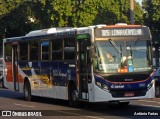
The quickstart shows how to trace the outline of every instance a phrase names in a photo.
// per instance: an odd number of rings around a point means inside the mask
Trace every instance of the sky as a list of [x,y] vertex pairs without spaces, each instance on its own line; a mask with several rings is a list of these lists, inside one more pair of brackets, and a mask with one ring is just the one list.
[[135,0],[140,3],[141,6],[142,1],[143,0]]

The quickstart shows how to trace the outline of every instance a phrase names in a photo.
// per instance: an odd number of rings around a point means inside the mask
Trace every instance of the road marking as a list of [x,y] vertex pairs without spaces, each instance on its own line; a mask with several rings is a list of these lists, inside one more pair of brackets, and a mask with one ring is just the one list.
[[94,116],[88,116],[79,114],[68,112],[66,112],[54,110],[55,111],[62,113],[70,114],[78,116],[82,116],[90,118],[99,119],[105,119],[103,118],[102,118]]
[[21,104],[14,103],[14,105],[16,105],[26,107],[34,108],[34,106],[30,106]]
[[156,101],[152,101],[144,100],[139,100],[137,101],[148,102],[152,102],[160,104],[160,102]]
[[148,106],[153,107],[160,108],[160,106],[150,105],[141,104],[141,106]]
[[[105,119],[103,118],[102,118],[94,116],[85,116],[84,114],[85,117],[97,119]],[[83,115],[82,114],[82,116],[83,116]]]

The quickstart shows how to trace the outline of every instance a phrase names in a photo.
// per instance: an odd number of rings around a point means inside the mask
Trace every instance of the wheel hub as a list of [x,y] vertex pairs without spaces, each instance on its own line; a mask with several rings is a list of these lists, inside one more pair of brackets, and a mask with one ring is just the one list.
[[78,91],[76,90],[74,90],[72,94],[72,97],[73,101],[79,100],[78,99]]

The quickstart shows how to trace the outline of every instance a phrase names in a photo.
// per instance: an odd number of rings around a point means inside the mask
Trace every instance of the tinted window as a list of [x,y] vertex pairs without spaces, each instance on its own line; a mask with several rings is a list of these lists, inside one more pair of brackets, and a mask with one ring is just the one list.
[[34,42],[30,42],[30,60],[38,60],[38,42],[36,41],[32,41]]
[[67,38],[69,39],[64,39],[64,59],[67,60],[71,60],[75,59],[75,38]]
[[10,44],[5,44],[5,61],[7,62],[8,61],[12,61],[12,45]]
[[52,42],[52,59],[54,60],[58,60],[62,59],[62,39],[54,39]]
[[42,60],[49,60],[49,42],[47,41],[43,42],[41,42],[41,50],[42,54],[41,57],[42,55]]
[[28,60],[28,43],[24,42],[25,43],[20,43],[20,47],[19,45],[20,49],[20,52],[19,50],[20,56],[20,60]]

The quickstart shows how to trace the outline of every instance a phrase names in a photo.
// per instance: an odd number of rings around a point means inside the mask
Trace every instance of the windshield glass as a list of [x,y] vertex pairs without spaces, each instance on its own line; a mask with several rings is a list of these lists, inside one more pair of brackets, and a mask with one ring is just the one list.
[[132,72],[147,71],[151,69],[151,60],[150,45],[150,41],[143,40],[125,41],[118,41],[116,40],[114,41],[110,39],[106,41],[97,41],[96,44],[96,56],[94,64],[94,69],[97,71],[107,73],[114,73],[119,72],[117,73],[128,72]]

